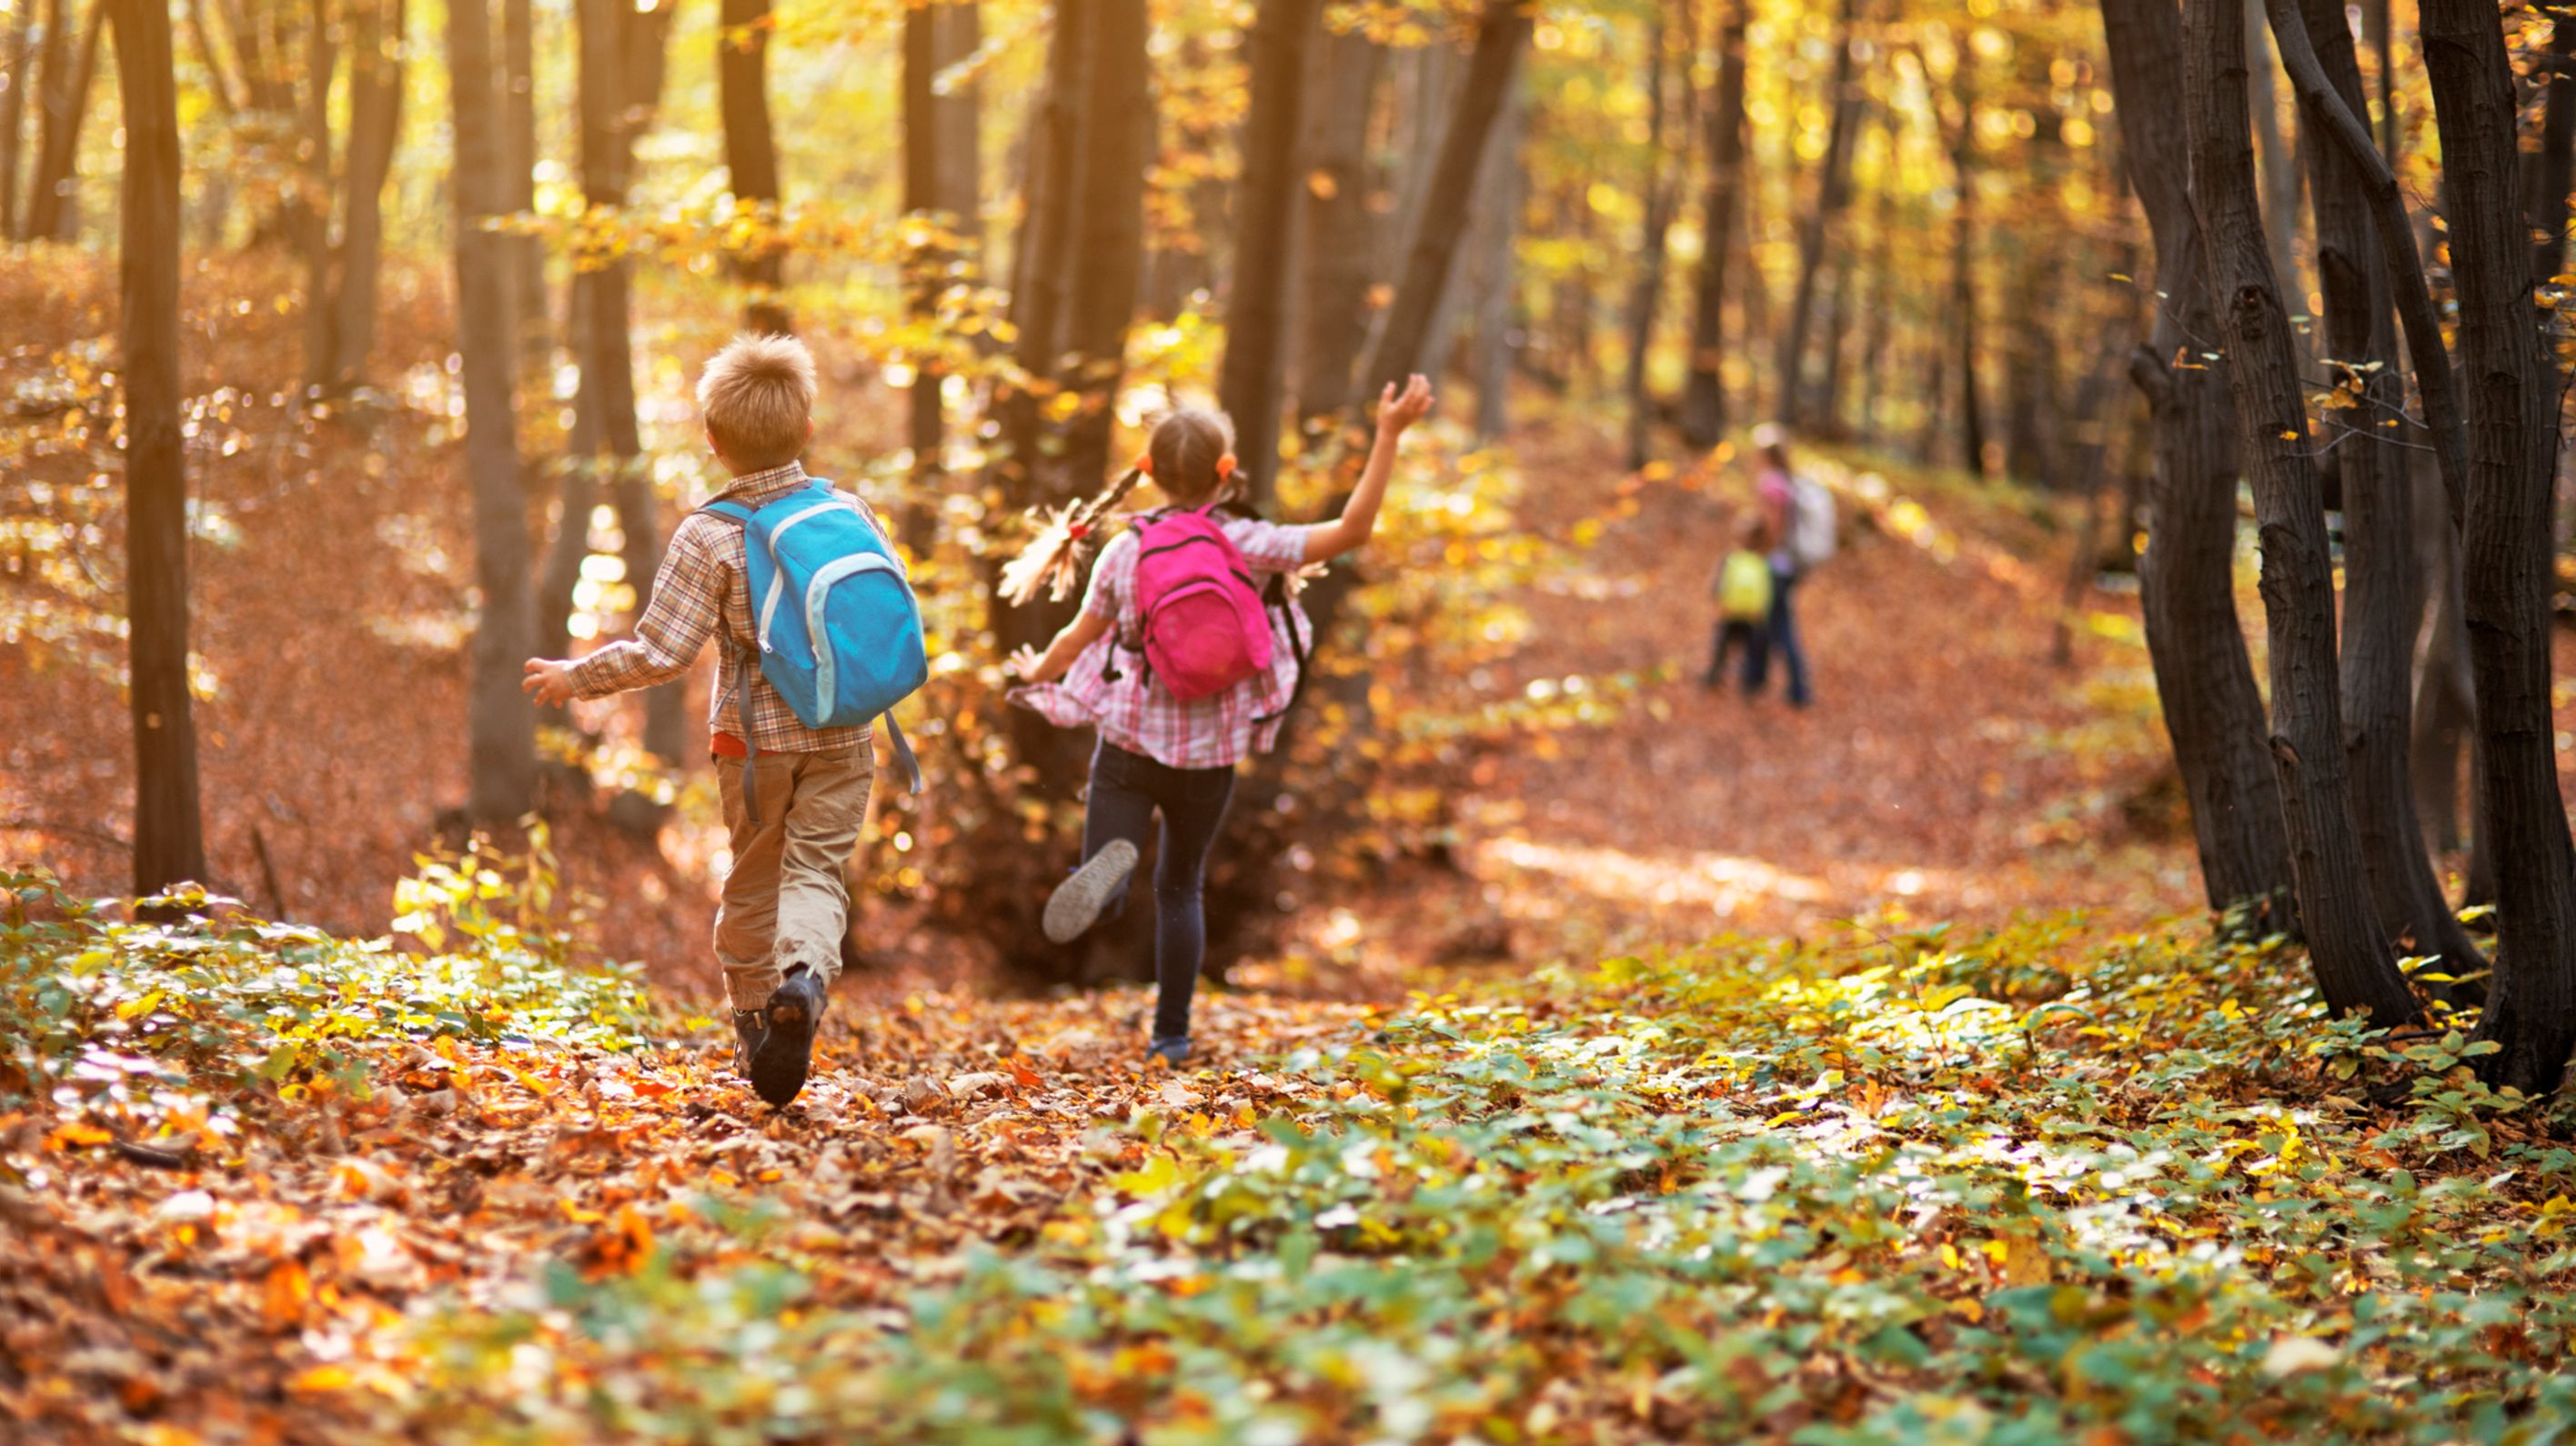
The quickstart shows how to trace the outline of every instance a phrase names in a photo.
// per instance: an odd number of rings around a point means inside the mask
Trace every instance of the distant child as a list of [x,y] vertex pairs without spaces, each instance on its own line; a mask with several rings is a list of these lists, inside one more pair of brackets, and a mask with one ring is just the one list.
[[[558,704],[662,684],[685,674],[711,634],[725,637],[710,709],[711,744],[732,853],[714,928],[714,949],[724,973],[737,1039],[734,1067],[773,1106],[792,1102],[807,1079],[813,1040],[839,960],[848,903],[842,872],[866,814],[875,766],[869,727],[806,727],[757,666],[745,666],[756,638],[743,524],[700,510],[683,519],[673,533],[634,636],[573,660],[528,659],[523,687],[542,704]],[[804,343],[776,335],[738,338],[707,364],[697,387],[709,448],[732,479],[712,500],[757,508],[812,484],[799,461],[811,437],[817,368]],[[856,497],[835,492],[876,527],[876,520]]]
[[1030,685],[1012,696],[1062,726],[1095,726],[1099,739],[1090,770],[1082,865],[1050,896],[1042,922],[1050,940],[1068,943],[1125,902],[1147,828],[1159,811],[1155,969],[1159,989],[1148,1054],[1176,1067],[1188,1058],[1190,1007],[1206,944],[1202,892],[1207,859],[1225,814],[1241,758],[1273,747],[1296,683],[1296,659],[1311,631],[1292,601],[1266,606],[1262,586],[1363,546],[1371,537],[1404,431],[1429,412],[1434,398],[1425,377],[1414,375],[1401,390],[1385,387],[1366,469],[1337,521],[1305,526],[1274,525],[1228,505],[1239,490],[1230,420],[1199,408],[1172,412],[1153,427],[1145,455],[1101,496],[1056,523],[1005,575],[1021,598],[1052,576],[1060,597],[1069,589],[1081,535],[1145,477],[1152,477],[1170,505],[1139,517],[1101,552],[1081,612],[1042,653],[1024,646],[1009,664]]
[[1769,639],[1769,621],[1773,598],[1774,574],[1769,557],[1771,529],[1765,517],[1758,512],[1741,518],[1736,528],[1736,546],[1725,555],[1714,578],[1714,589],[1720,608],[1712,655],[1702,681],[1705,689],[1719,688],[1730,652],[1740,644],[1744,650],[1743,683],[1748,693],[1759,686],[1758,678]]

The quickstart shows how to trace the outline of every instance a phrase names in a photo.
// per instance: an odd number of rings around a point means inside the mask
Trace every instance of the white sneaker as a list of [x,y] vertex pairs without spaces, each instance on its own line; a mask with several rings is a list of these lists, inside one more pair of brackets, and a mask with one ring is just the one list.
[[1067,944],[1087,931],[1098,919],[1102,909],[1132,874],[1139,859],[1136,847],[1125,839],[1113,839],[1053,891],[1043,914],[1043,930],[1051,942]]

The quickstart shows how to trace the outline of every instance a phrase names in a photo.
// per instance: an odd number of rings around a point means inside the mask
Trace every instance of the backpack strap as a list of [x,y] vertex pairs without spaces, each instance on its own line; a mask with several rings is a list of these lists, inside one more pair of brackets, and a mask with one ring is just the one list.
[[1307,683],[1311,650],[1309,643],[1300,637],[1293,602],[1287,597],[1286,584],[1287,573],[1274,573],[1264,592],[1265,613],[1274,607],[1279,609],[1286,627],[1291,653],[1296,665],[1296,678],[1288,699],[1275,712],[1254,718],[1256,726],[1280,720],[1290,713],[1301,699]]

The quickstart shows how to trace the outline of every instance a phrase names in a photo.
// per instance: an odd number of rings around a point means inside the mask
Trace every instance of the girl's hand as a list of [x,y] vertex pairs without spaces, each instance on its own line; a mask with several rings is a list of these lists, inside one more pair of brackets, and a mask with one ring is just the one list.
[[1397,437],[1430,412],[1436,400],[1426,377],[1421,374],[1412,374],[1400,394],[1393,382],[1388,383],[1382,391],[1377,423],[1378,434],[1383,437]]
[[523,668],[523,690],[541,705],[566,706],[573,697],[573,684],[570,676],[571,660],[527,659]]
[[1023,645],[1014,652],[1006,662],[1006,671],[1016,674],[1024,681],[1032,682],[1043,681],[1036,676],[1043,664],[1043,657],[1033,646]]

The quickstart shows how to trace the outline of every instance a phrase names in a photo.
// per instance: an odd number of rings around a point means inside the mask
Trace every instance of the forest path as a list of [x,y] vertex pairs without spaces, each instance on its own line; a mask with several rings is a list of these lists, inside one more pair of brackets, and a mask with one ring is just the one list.
[[[1474,791],[1457,804],[1468,892],[1507,923],[1514,956],[1533,962],[1695,941],[1723,932],[1797,932],[1899,909],[1913,919],[1979,922],[2080,907],[2126,924],[2198,907],[2187,829],[2159,780],[2168,774],[2132,598],[2094,594],[2069,667],[2049,660],[2071,537],[2007,494],[1953,487],[1909,505],[1904,477],[1873,501],[1862,469],[1819,454],[1800,464],[1841,493],[1842,551],[1803,584],[1797,600],[1818,701],[1805,711],[1787,706],[1777,669],[1767,697],[1701,689],[1713,612],[1708,588],[1732,511],[1750,500],[1750,478],[1739,465],[1637,483],[1595,546],[1528,600],[1539,636],[1514,665],[1519,685],[1660,671],[1610,723],[1513,745],[1474,772]],[[1516,435],[1529,528],[1564,539],[1609,489],[1576,483],[1616,447],[1583,424],[1536,424]]]

